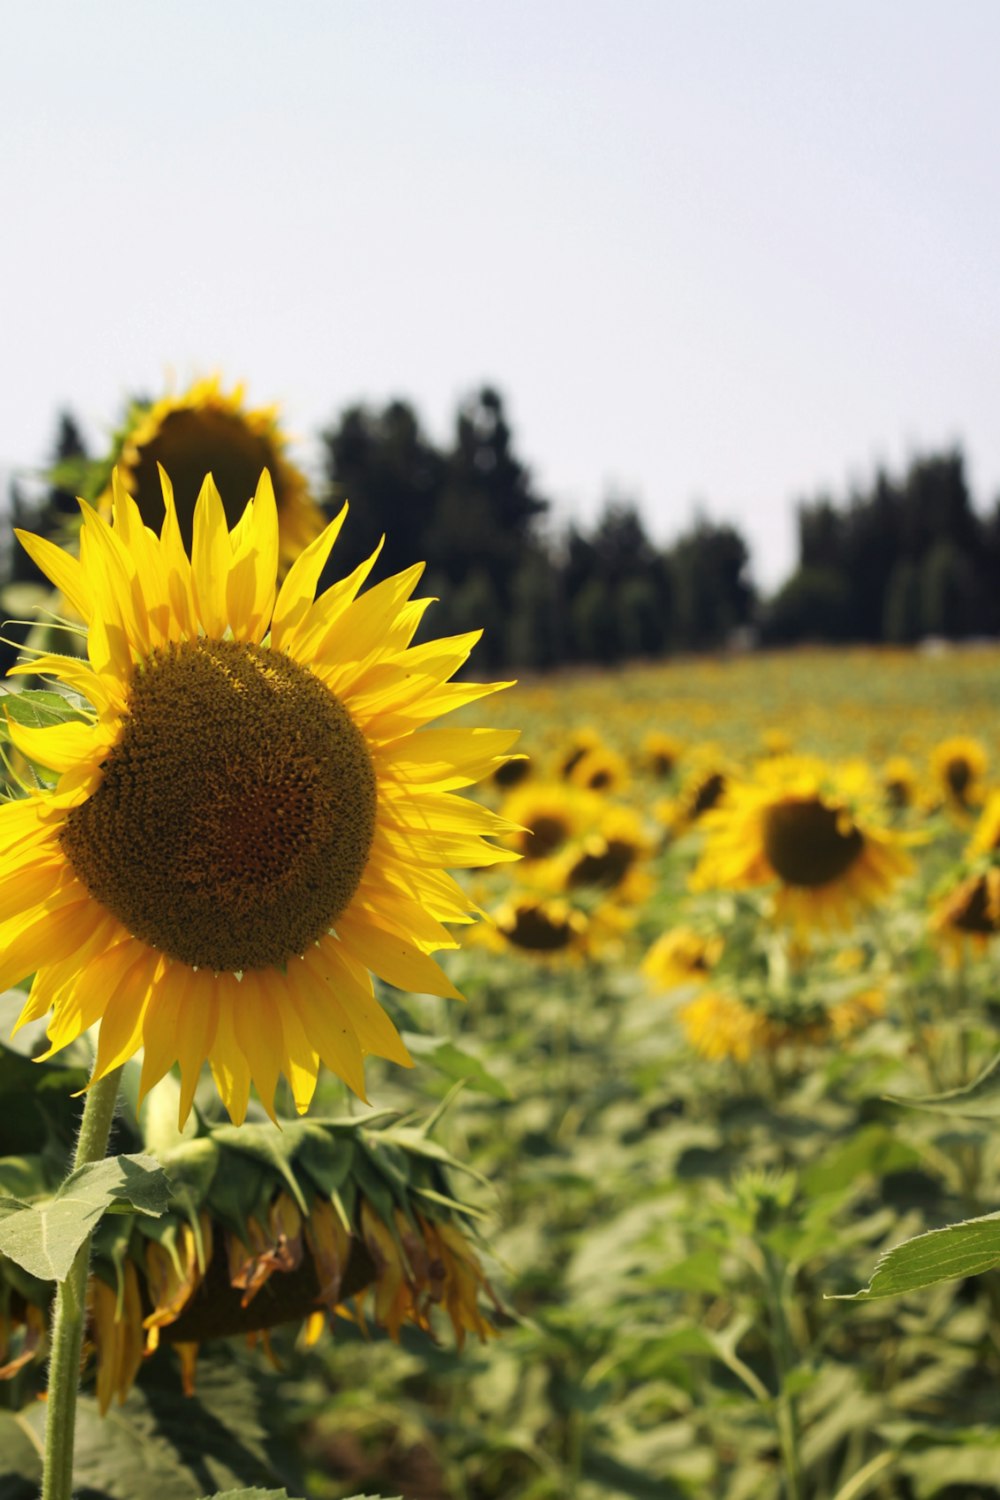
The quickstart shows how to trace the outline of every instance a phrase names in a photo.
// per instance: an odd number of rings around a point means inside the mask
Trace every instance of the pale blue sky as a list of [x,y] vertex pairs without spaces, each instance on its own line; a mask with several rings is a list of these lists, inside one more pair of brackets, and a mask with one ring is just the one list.
[[981,499],[1000,493],[1000,137],[996,101],[1000,7],[989,0],[689,0],[286,0],[281,6],[256,0],[39,0],[5,6],[0,198],[3,213],[1,467],[42,460],[60,403],[75,409],[95,437],[115,422],[125,393],[216,369],[247,382],[254,401],[281,400],[289,427],[305,439],[348,400],[409,395],[440,437],[458,396],[486,377],[507,393],[522,452],[562,511],[589,517],[611,486],[636,496],[661,539],[685,525],[695,500],[746,528],[763,582],[778,580],[793,559],[792,499],[869,475],[878,459],[899,467],[914,450],[961,439]]

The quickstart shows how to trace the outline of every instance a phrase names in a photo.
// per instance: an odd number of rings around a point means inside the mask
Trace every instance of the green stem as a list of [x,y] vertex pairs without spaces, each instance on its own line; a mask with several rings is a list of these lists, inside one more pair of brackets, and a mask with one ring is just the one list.
[[765,1283],[771,1323],[772,1345],[778,1377],[779,1390],[777,1399],[778,1433],[784,1463],[787,1500],[800,1500],[803,1494],[798,1413],[795,1400],[787,1388],[794,1361],[794,1354],[785,1309],[785,1287],[786,1271],[765,1243],[761,1246],[765,1267]]
[[[91,1240],[89,1235],[76,1256],[67,1277],[57,1287],[49,1373],[43,1478],[41,1500],[72,1500],[74,1433],[86,1304],[86,1292]],[[116,1104],[121,1073],[120,1067],[93,1085],[87,1095],[72,1170],[105,1157]]]

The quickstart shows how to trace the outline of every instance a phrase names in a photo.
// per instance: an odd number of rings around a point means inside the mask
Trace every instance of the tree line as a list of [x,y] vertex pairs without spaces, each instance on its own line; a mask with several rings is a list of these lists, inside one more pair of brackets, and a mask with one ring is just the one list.
[[[638,504],[621,496],[608,497],[592,525],[555,525],[550,504],[517,451],[501,394],[485,386],[459,405],[449,439],[439,444],[427,434],[412,404],[396,399],[380,407],[353,404],[321,432],[319,502],[330,515],[349,497],[352,517],[335,549],[339,574],[362,561],[385,535],[373,581],[422,559],[428,564],[422,589],[439,600],[429,613],[427,634],[438,635],[483,628],[479,667],[542,670],[564,664],[602,664],[719,648],[739,637],[781,646],[807,641],[908,643],[929,635],[953,638],[1000,633],[1000,505],[983,517],[973,507],[960,451],[917,459],[898,481],[883,473],[840,503],[825,495],[798,506],[798,565],[772,597],[760,598],[752,584],[750,547],[737,527],[699,515],[666,547],[650,539]],[[10,504],[14,524],[52,536],[64,531],[75,508],[72,494],[54,484],[30,497],[15,485]],[[87,456],[76,423],[62,414],[53,451],[53,465]],[[0,577],[6,585],[41,580],[20,548],[0,552]]]

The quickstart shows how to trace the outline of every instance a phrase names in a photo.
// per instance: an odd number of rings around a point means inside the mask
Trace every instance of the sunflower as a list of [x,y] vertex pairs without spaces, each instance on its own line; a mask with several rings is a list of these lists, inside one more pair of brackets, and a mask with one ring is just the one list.
[[510,837],[512,845],[525,861],[540,861],[550,858],[565,846],[569,841],[594,825],[599,817],[601,804],[599,799],[559,782],[535,782],[511,793],[503,803],[503,815],[515,830]]
[[529,892],[523,892],[504,903],[494,914],[495,936],[500,947],[507,945],[537,959],[550,960],[577,959],[588,951],[589,923],[586,914],[561,899],[551,899]]
[[972,861],[979,856],[1000,857],[1000,792],[993,792],[988,798],[974,830],[965,856]]
[[408,1052],[374,996],[369,969],[398,988],[450,997],[457,993],[429,954],[457,944],[443,923],[471,922],[476,909],[443,866],[480,866],[517,857],[484,841],[508,823],[454,792],[490,774],[517,736],[505,730],[425,729],[430,721],[498,687],[448,681],[478,639],[477,633],[410,645],[428,601],[409,599],[422,570],[419,564],[359,595],[375,557],[314,600],[313,593],[347,509],[299,556],[278,590],[279,519],[267,473],[231,531],[216,487],[206,478],[195,509],[191,558],[184,549],[171,483],[163,476],[165,518],[160,536],[148,528],[116,475],[111,525],[84,503],[79,561],[38,536],[20,534],[27,551],[86,622],[89,662],[48,654],[14,669],[50,675],[94,707],[85,720],[41,728],[8,725],[14,746],[55,781],[0,809],[0,989],[35,974],[19,1025],[48,1013],[49,1056],[100,1021],[94,1082],[143,1048],[142,1095],[179,1061],[183,1122],[206,1058],[232,1120],[244,1119],[251,1080],[271,1117],[278,1074],[285,1073],[298,1111],[308,1108],[322,1060],[363,1098],[366,1053],[409,1065]]
[[936,745],[931,757],[932,774],[944,796],[947,805],[963,813],[983,801],[983,780],[988,764],[986,752],[978,740],[965,736],[954,736]]
[[670,808],[664,807],[665,821],[669,818],[674,834],[680,834],[692,827],[720,804],[734,775],[733,768],[722,758],[705,749],[685,781],[676,800]]
[[724,804],[706,819],[710,837],[691,882],[693,889],[741,889],[774,885],[776,914],[804,935],[810,928],[847,927],[860,909],[878,902],[910,865],[899,836],[869,820],[859,807],[864,781],[855,767],[832,776],[819,762],[791,758],[762,764],[755,781],[730,788]]
[[973,949],[984,950],[990,939],[1000,932],[1000,866],[991,867],[967,874],[952,885],[938,901],[931,915],[931,932],[950,948],[957,958],[967,942]]
[[[289,564],[322,530],[325,518],[310,496],[306,477],[285,456],[286,440],[277,420],[277,408],[247,408],[241,384],[226,394],[217,375],[194,383],[183,393],[133,408],[116,456],[120,479],[137,503],[144,523],[158,532],[163,523],[164,511],[158,470],[161,465],[171,477],[182,540],[190,552],[195,505],[204,475],[211,472],[221,495],[227,521],[232,528],[240,518],[264,468],[271,474],[278,511],[279,551],[282,564]],[[110,516],[112,497],[110,487],[97,503],[103,514]]]
[[665,779],[673,775],[682,756],[684,747],[681,741],[670,735],[659,731],[650,731],[643,736],[640,747],[640,757],[642,766],[648,774],[657,779]]
[[688,1042],[703,1057],[711,1061],[731,1060],[744,1064],[760,1052],[773,1050],[774,1041],[767,1017],[735,996],[709,989],[678,1008],[677,1016]]
[[568,741],[559,754],[557,760],[558,775],[564,779],[568,779],[578,763],[589,751],[602,747],[602,741],[597,731],[587,725],[573,731]]
[[620,791],[628,782],[628,766],[624,756],[606,746],[596,746],[585,752],[574,764],[568,776],[571,783],[579,787],[604,794]]
[[583,838],[567,845],[558,860],[558,871],[554,871],[557,887],[568,892],[605,892],[626,903],[637,904],[646,899],[651,892],[653,883],[642,866],[652,852],[653,846],[638,815],[630,808],[615,806],[602,809],[597,826]]
[[718,962],[722,954],[723,940],[721,936],[707,937],[689,927],[679,926],[665,932],[652,944],[640,966],[640,970],[657,990],[667,990],[703,982]]
[[916,803],[918,792],[918,778],[912,762],[904,756],[896,755],[887,760],[881,771],[881,785],[885,804],[891,811],[900,812],[908,809]]

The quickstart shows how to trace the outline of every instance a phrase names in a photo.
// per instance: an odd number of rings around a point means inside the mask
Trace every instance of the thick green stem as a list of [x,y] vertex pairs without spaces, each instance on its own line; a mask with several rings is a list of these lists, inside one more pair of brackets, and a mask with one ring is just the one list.
[[[42,1500],[72,1500],[75,1419],[86,1306],[86,1292],[90,1250],[90,1236],[78,1251],[68,1275],[57,1287],[49,1373]],[[117,1099],[121,1068],[94,1084],[87,1095],[72,1169],[100,1160],[105,1156]]]

